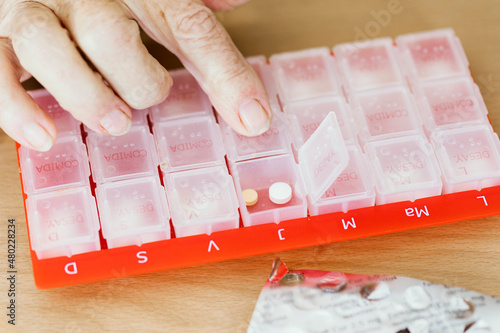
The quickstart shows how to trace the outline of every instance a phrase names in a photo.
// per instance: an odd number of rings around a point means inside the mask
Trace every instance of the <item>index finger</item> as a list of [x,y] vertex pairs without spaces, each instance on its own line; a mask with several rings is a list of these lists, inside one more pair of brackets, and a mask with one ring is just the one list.
[[201,0],[180,1],[176,0],[154,1],[156,6],[151,5],[144,8],[133,8],[142,26],[158,41],[178,56],[184,65],[193,75],[207,94],[216,110],[233,129],[243,135],[252,136],[261,134],[269,128],[271,120],[271,109],[266,92],[259,78],[253,69],[247,62],[236,47],[222,25],[217,20],[211,10],[206,7]]

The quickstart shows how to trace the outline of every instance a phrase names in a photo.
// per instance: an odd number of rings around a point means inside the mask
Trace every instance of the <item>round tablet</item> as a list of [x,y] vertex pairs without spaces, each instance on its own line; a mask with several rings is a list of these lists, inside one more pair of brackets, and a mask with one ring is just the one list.
[[252,206],[256,204],[258,200],[258,194],[256,190],[252,189],[246,189],[242,191],[244,202],[245,200],[246,206]]
[[282,182],[278,182],[273,184],[272,184],[270,188],[269,189],[269,197],[272,202],[276,204],[285,204],[289,202],[291,200],[292,196],[292,189],[290,185],[286,183]]

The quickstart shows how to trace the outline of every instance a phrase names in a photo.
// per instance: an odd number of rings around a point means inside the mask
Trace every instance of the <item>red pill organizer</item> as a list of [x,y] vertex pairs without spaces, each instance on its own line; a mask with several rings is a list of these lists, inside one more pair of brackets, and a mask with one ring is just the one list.
[[[387,38],[338,45],[333,50],[318,48],[272,55],[269,62],[261,56],[248,59],[262,80],[270,98],[274,118],[270,129],[258,137],[245,137],[235,132],[214,112],[207,97],[190,74],[184,69],[173,71],[174,85],[166,101],[147,110],[133,110],[133,126],[126,135],[115,137],[94,133],[74,119],[44,90],[31,92],[32,96],[55,120],[59,135],[54,147],[47,152],[36,152],[17,146],[35,279],[38,289],[52,288],[340,241],[500,214],[500,141],[488,121],[486,107],[469,71],[467,59],[459,41],[451,28],[396,37],[396,43]],[[276,182],[292,188],[292,197],[282,201],[271,200],[269,189]],[[243,196],[245,189],[258,194],[249,206]]]

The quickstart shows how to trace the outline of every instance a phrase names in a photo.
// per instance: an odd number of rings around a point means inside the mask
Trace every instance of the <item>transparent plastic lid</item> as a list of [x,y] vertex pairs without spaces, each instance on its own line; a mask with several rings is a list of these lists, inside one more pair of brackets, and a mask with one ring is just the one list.
[[391,85],[404,84],[404,77],[400,69],[399,63],[393,42],[391,38],[381,38],[377,39],[360,42],[342,44],[335,46],[334,51],[341,74],[348,85],[350,89],[357,91],[368,89],[378,88]]
[[182,118],[190,116],[208,115],[213,116],[212,106],[208,97],[199,85],[194,77],[185,69],[170,70],[169,73],[173,80],[173,84],[169,92],[167,99],[160,103],[151,107],[149,114],[153,123],[160,122],[175,118]]
[[415,100],[405,87],[391,87],[391,88],[372,90],[358,93],[351,95],[351,105],[355,116],[358,121],[358,126],[360,137],[360,142],[365,143],[371,141],[406,135],[420,134],[422,126]]
[[270,57],[271,69],[276,82],[280,100],[285,105],[289,102],[304,99],[312,98],[329,95],[337,95],[341,93],[341,90],[335,63],[328,48],[323,47],[298,51],[275,54]]
[[488,112],[478,87],[473,81],[471,77],[463,76],[431,81],[421,84],[415,85],[414,89],[418,100],[426,128],[430,131],[437,129],[442,130],[485,123],[484,124],[488,123],[487,114]]
[[288,131],[286,121],[281,111],[273,108],[273,120],[268,130],[260,135],[252,137],[247,137],[236,132],[220,117],[218,117],[227,153],[228,159],[232,161],[240,161],[269,156],[289,153],[291,149],[291,140]]
[[217,166],[215,167],[171,173],[165,177],[165,183],[168,184],[167,189],[168,200],[172,208],[172,221],[175,229],[191,225],[215,223],[222,220],[233,219],[238,220],[238,205],[232,178],[229,175],[225,166]]
[[261,55],[257,56],[250,57],[246,59],[253,68],[258,75],[262,82],[268,95],[269,99],[271,105],[279,105],[277,96],[278,94],[276,84],[271,72],[270,66],[267,62],[266,57]]
[[295,150],[300,149],[303,144],[315,131],[328,114],[333,111],[336,115],[338,124],[341,130],[344,141],[348,144],[352,144],[357,142],[357,136],[354,121],[350,107],[345,101],[344,96],[327,96],[327,97],[304,100],[289,103],[284,108],[284,112],[288,118],[292,137]]
[[131,110],[132,114],[132,124],[133,126],[140,125],[148,125],[147,117],[148,111],[149,113],[149,108],[143,109],[133,109],[133,107]]
[[304,144],[298,152],[298,158],[299,166],[305,185],[307,191],[312,201],[316,202],[333,183],[340,174],[346,167],[349,161],[349,155],[345,144],[334,112],[330,112],[313,134]]
[[61,189],[88,185],[89,181],[90,171],[86,148],[79,136],[64,136],[58,138],[50,150],[46,152],[40,152],[21,146],[19,152],[21,170],[23,174],[23,184],[25,193],[29,194],[60,190]]
[[396,38],[396,42],[405,63],[406,70],[410,76],[410,81],[415,81],[428,80],[458,75],[469,75],[468,61],[462,46],[453,29],[440,29],[437,30],[401,35]]
[[127,236],[136,236],[147,233],[169,230],[169,224],[170,214],[164,189],[157,177],[144,177],[101,184],[96,186],[96,196],[103,236],[106,239],[112,239]]
[[92,169],[92,176],[95,182],[99,184],[104,182],[115,181],[130,178],[149,176],[153,176],[157,174],[158,158],[156,152],[153,136],[149,133],[149,128],[145,126],[134,126],[126,134],[118,136],[113,136],[91,132],[87,138],[87,146]]
[[[100,228],[96,207],[95,199],[91,194],[90,188],[86,187],[77,187],[74,188],[29,196],[26,203],[32,248],[37,252],[67,246],[74,246],[78,244],[90,242],[98,243],[98,231]],[[74,253],[69,249],[60,249],[60,255],[66,255],[70,256]]]
[[225,153],[219,128],[213,117],[206,116],[204,117],[192,117],[174,120],[155,124],[153,130],[155,137],[160,159],[160,165],[163,172],[170,172],[199,168],[225,164]]
[[30,91],[28,92],[33,98],[49,115],[53,119],[56,126],[57,130],[58,137],[69,135],[81,135],[80,126],[81,122],[77,120],[68,112],[62,108],[56,100],[49,92],[44,89],[40,89],[38,90]]

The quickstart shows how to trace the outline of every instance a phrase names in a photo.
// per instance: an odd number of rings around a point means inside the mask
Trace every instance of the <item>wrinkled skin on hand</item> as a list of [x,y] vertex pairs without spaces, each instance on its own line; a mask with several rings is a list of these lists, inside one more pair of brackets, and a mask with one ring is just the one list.
[[[232,128],[244,135],[257,135],[269,128],[271,113],[267,95],[259,78],[234,45],[224,28],[216,19],[212,10],[229,10],[249,0],[42,0],[36,1],[0,0],[0,126],[8,135],[29,148],[45,151],[51,147],[57,136],[55,124],[41,107],[37,105],[21,86],[21,82],[33,76],[56,98],[62,107],[93,130],[113,135],[122,135],[130,128],[131,108],[143,109],[159,103],[167,97],[172,83],[169,73],[149,54],[140,37],[139,26],[152,38],[175,54],[198,81],[219,113]],[[88,65],[81,53],[94,65],[96,72]]]

